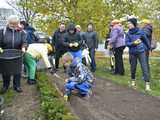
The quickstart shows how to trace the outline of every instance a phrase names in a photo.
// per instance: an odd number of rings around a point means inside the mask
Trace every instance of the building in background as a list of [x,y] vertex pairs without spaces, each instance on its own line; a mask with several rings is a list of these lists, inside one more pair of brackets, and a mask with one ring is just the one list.
[[11,15],[16,14],[16,13],[12,7],[7,4],[5,0],[1,0],[0,9],[0,28],[2,28],[6,26],[7,22],[7,18]]

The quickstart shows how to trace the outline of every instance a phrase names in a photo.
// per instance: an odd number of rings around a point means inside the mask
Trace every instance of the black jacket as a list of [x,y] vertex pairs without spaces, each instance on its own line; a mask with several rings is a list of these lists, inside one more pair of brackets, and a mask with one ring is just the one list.
[[83,35],[85,36],[83,37],[89,49],[90,48],[91,50],[91,48],[95,48],[93,49],[98,48],[98,38],[97,33],[93,31],[94,32],[87,32]]
[[64,45],[63,46],[64,39],[64,35],[66,32],[67,31],[60,32],[59,28],[58,30],[56,30],[52,37],[52,44],[55,48],[57,50],[65,50],[66,49]]
[[[83,42],[79,33],[77,33],[75,28],[74,24],[70,24],[68,28],[67,32],[64,36],[64,43],[63,41],[64,46],[66,46],[67,47],[69,51],[73,51],[74,52],[80,50],[82,47],[82,42]],[[75,43],[76,41],[78,43],[78,47],[69,47],[70,42],[71,43]],[[73,34],[69,33],[69,30],[74,30],[74,33]]]
[[151,45],[152,37],[152,26],[150,25],[146,25],[146,26],[142,28],[142,29],[146,35]]
[[14,30],[13,30],[8,27],[5,29],[1,29],[0,32],[0,47],[2,47],[4,49],[21,49],[24,44],[25,44],[26,38],[26,33],[24,31]]

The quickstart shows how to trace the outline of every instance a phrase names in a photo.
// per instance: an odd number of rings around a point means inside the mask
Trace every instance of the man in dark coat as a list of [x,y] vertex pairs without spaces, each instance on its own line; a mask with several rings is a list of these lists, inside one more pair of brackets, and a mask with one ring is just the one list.
[[64,46],[66,46],[68,48],[68,52],[70,52],[74,58],[78,58],[77,57],[81,60],[79,61],[82,61],[82,42],[83,42],[81,38],[79,33],[76,32],[76,29],[74,24],[72,23],[70,23],[68,27],[67,33],[65,34],[64,39],[64,44],[63,42]]
[[52,39],[52,43],[55,48],[55,66],[57,70],[59,67],[59,60],[61,56],[62,58],[62,56],[67,50],[65,46],[63,45],[64,35],[66,32],[65,24],[63,23],[62,23],[59,25],[59,29],[55,31],[55,33],[53,35]]
[[94,72],[95,72],[96,68],[95,55],[95,51],[98,47],[98,38],[97,34],[93,29],[93,24],[91,23],[89,23],[87,27],[87,32],[85,32],[84,37],[84,39],[89,49],[89,51],[91,59],[91,71]]

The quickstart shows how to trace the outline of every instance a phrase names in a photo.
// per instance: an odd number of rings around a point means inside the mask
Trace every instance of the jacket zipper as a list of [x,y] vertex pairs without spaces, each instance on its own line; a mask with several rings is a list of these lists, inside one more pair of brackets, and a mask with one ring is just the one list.
[[14,43],[15,39],[14,34],[15,36],[14,31],[13,29],[13,33],[12,42],[12,47],[14,50]]

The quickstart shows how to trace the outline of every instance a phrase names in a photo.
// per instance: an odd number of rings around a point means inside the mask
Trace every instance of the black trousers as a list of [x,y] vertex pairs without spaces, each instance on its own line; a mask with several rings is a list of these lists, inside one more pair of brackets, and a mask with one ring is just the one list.
[[[4,88],[8,89],[10,85],[11,77],[12,75],[6,75],[2,74],[3,82],[3,88]],[[13,75],[13,84],[13,88],[19,88],[20,86],[20,84],[21,74],[15,74],[17,75]]]
[[124,71],[123,57],[123,51],[125,47],[126,46],[121,46],[123,47],[119,47],[114,49],[115,63],[115,74],[117,74],[124,75],[125,69]]
[[59,67],[59,61],[62,56],[63,55],[65,55],[63,54],[67,52],[64,50],[56,50],[55,55],[55,66],[57,70]]

